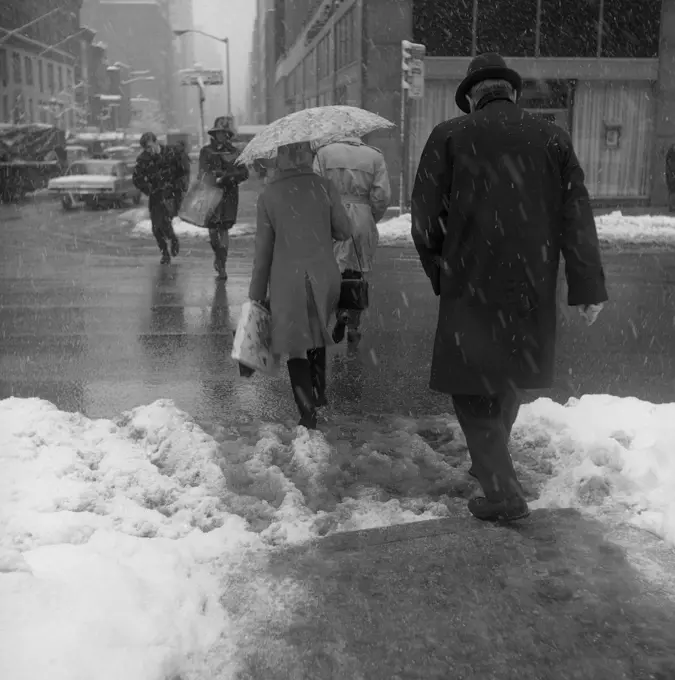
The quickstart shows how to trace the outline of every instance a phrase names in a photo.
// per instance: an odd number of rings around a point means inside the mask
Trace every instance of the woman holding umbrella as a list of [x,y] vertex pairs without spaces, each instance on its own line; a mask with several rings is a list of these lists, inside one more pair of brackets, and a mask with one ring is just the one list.
[[331,325],[343,292],[352,290],[342,279],[333,250],[333,241],[346,241],[353,237],[353,227],[334,182],[315,174],[313,149],[349,135],[362,136],[377,129],[393,127],[393,123],[362,109],[345,105],[305,109],[280,119],[269,125],[250,142],[236,161],[240,164],[250,164],[259,159],[276,159],[275,173],[259,197],[255,254],[249,298],[261,302],[267,302],[269,289],[273,353],[288,355],[288,369],[295,400],[301,415],[300,424],[312,429],[316,427],[318,408],[326,404],[326,347],[333,344]]
[[317,409],[326,404],[326,347],[332,343],[330,327],[339,301],[341,277],[333,252],[333,240],[344,241],[352,236],[352,226],[337,190],[330,181],[320,177],[312,171],[313,155],[309,142],[279,146],[276,174],[259,196],[258,202],[255,253],[249,298],[265,304],[269,298],[272,323],[272,346],[274,353],[289,356],[287,366],[294,396],[301,418],[298,424],[314,430],[317,424]]

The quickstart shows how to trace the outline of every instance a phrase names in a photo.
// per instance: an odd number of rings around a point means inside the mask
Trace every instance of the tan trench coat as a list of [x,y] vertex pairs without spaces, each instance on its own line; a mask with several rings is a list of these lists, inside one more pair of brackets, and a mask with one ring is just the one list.
[[[339,191],[348,214],[353,224],[354,235],[363,270],[367,272],[371,270],[375,253],[379,240],[379,234],[376,224],[382,219],[391,200],[390,182],[384,157],[380,151],[365,144],[359,138],[350,138],[337,143],[333,143],[320,148],[315,158],[314,171],[333,182]],[[354,250],[354,243],[350,240],[335,244],[335,255],[341,271],[348,269],[359,271],[359,263]]]
[[261,193],[258,200],[255,252],[252,277],[249,290],[249,298],[262,301],[267,297],[268,287],[272,322],[272,344],[274,353],[300,356],[309,349],[332,344],[330,327],[339,300],[341,280],[340,272],[333,253],[333,240],[343,241],[351,237],[352,226],[336,189],[329,181],[319,177],[309,167],[279,171]]

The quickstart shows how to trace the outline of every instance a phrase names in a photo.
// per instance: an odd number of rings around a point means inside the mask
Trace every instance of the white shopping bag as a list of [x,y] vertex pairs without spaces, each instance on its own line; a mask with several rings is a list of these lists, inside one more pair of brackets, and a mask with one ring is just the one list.
[[222,190],[209,185],[202,180],[198,180],[188,190],[182,202],[178,215],[180,219],[196,226],[205,228],[209,217],[223,199],[223,194]]
[[231,356],[237,362],[251,369],[275,376],[279,369],[279,356],[272,355],[271,328],[271,316],[269,311],[262,305],[256,301],[248,300],[243,303],[240,317],[235,334]]

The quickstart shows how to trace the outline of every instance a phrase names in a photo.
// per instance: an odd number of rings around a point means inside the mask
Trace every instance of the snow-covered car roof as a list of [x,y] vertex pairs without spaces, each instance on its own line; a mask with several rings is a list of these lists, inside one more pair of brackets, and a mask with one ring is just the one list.
[[116,159],[80,159],[71,163],[65,175],[103,175],[110,176],[115,174],[115,168],[125,168],[124,161]]

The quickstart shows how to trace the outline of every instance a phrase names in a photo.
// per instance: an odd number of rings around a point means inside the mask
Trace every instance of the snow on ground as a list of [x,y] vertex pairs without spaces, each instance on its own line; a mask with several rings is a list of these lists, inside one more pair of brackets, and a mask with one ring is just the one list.
[[[675,217],[664,215],[623,215],[619,210],[609,214],[596,216],[596,222],[599,238],[606,242],[618,242],[628,244],[675,244]],[[402,245],[413,242],[410,235],[411,225],[411,214],[405,214],[380,223],[378,227],[380,234],[380,245]]]
[[[174,231],[179,238],[187,238],[208,239],[208,230],[188,223],[177,217],[173,219]],[[152,238],[152,226],[146,210],[144,216],[140,219],[133,220],[134,225],[132,229],[132,235],[137,237],[146,238]],[[230,237],[242,237],[255,235],[255,225],[245,222],[235,224],[235,225],[230,231]]]
[[[600,241],[611,243],[646,245],[675,245],[675,217],[667,215],[623,215],[619,210],[605,215],[596,216],[596,223]],[[411,244],[411,217],[409,213],[379,222],[380,245],[387,246]],[[147,208],[138,208],[122,213],[121,219],[132,224],[132,235],[144,238],[152,238],[151,223],[148,216]],[[173,223],[176,234],[183,238],[208,238],[208,231],[175,218]],[[255,236],[255,223],[239,223],[230,232],[231,238]]]
[[[265,576],[265,559],[271,550],[331,533],[454,515],[476,487],[467,475],[468,456],[455,420],[451,416],[336,424],[327,436],[273,424],[245,424],[203,429],[167,399],[134,409],[115,420],[91,420],[79,414],[64,413],[43,400],[10,398],[0,402],[0,676],[4,680],[26,680],[45,676],[55,680],[185,680],[235,677],[238,657],[254,631],[308,597],[301,584],[276,581]],[[514,431],[513,458],[534,507],[576,507],[609,521],[621,520],[646,529],[675,544],[675,457],[675,404],[661,405],[606,396],[587,396],[562,406],[544,398],[523,407]]]

